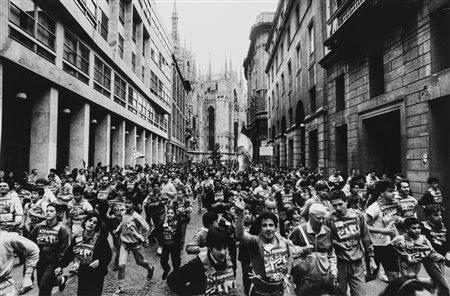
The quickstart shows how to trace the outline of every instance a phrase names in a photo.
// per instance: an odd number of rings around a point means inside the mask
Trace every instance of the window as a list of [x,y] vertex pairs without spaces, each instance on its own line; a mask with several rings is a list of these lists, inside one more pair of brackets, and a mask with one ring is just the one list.
[[137,97],[138,95],[136,91],[130,86],[128,86],[128,109],[135,114],[137,113]]
[[282,73],[281,76],[281,80],[282,94],[286,93],[285,92],[285,80],[284,73]]
[[312,22],[308,27],[308,34],[309,52],[310,56],[312,56],[314,54],[315,50],[315,44],[314,27]]
[[96,23],[96,18],[97,6],[96,1],[92,0],[76,0],[76,2],[83,13],[91,23],[95,29]]
[[149,39],[150,38],[143,38],[142,49],[142,56],[145,57],[146,55],[147,44]]
[[46,13],[31,1],[29,0],[10,0],[10,10],[9,19],[10,23],[9,30],[9,36],[40,55],[45,58],[54,63],[55,57],[55,21]]
[[123,60],[124,50],[124,39],[119,32],[118,37],[118,49],[119,55]]
[[114,85],[114,101],[120,105],[124,107],[126,106],[126,86],[127,86],[125,82],[119,75],[115,74]]
[[383,52],[382,48],[378,48],[380,49],[375,50],[368,56],[369,72],[370,96],[372,98],[380,95],[385,92],[384,71]]
[[282,64],[284,57],[284,47],[283,42],[281,42],[280,49],[280,60]]
[[289,25],[286,30],[287,32],[287,42],[288,48],[291,42],[291,30]]
[[298,6],[300,6],[298,3],[295,9],[295,21],[296,27],[297,29],[300,25],[300,7]]
[[140,116],[141,118],[146,119],[147,113],[147,103],[146,99],[141,96],[139,96],[139,110]]
[[136,43],[137,35],[137,25],[135,21],[133,21],[132,28],[132,39],[134,43]]
[[292,70],[291,61],[289,61],[287,65],[288,69],[288,82],[289,90],[293,89],[292,88]]
[[146,67],[142,66],[141,73],[141,81],[144,82],[145,82],[145,68]]
[[100,34],[105,41],[107,41],[108,35],[108,30],[109,20],[105,13],[101,10],[101,17],[99,21],[99,25],[98,27]]
[[124,24],[125,10],[125,4],[123,0],[119,0],[119,21],[123,24]]
[[132,53],[131,60],[132,66],[132,70],[135,74],[136,72],[136,57],[135,53]]
[[63,58],[64,58],[63,69],[67,72],[76,77],[80,80],[87,84],[88,84],[89,80],[89,57],[90,51],[84,44],[80,42],[71,34],[66,31],[64,37],[65,37],[64,41]]
[[431,73],[436,73],[446,69],[450,67],[450,16],[448,13],[448,8],[443,7],[439,9],[431,15],[430,21],[431,49]]
[[111,81],[111,68],[110,68],[101,60],[96,56],[95,55],[94,76],[94,89],[98,91],[106,96],[110,97]]
[[158,80],[159,80],[155,73],[152,70],[151,73],[151,81],[150,88],[152,93],[156,95],[157,95],[158,84]]
[[272,64],[271,71],[271,80],[273,83],[274,79],[274,69]]
[[336,112],[345,109],[345,83],[344,74],[340,74],[335,80],[336,103]]
[[310,89],[309,94],[310,112],[312,114],[316,112],[316,88],[314,85],[314,87]]
[[300,45],[298,45],[296,49],[297,57],[297,63],[298,71],[300,71],[301,67],[301,54]]

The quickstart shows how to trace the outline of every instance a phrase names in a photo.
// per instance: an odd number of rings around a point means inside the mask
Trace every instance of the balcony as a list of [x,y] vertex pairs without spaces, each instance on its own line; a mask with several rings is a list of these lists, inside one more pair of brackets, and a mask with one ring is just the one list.
[[340,50],[351,49],[357,46],[365,44],[394,26],[401,23],[410,17],[417,11],[421,4],[422,0],[344,0],[331,15],[327,22],[327,38],[323,44],[333,50]]

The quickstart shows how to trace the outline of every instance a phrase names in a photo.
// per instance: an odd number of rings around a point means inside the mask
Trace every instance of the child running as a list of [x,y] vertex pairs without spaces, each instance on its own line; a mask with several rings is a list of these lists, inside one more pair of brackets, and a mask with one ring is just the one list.
[[133,200],[133,196],[127,196],[125,200],[125,212],[122,218],[120,225],[113,231],[116,236],[120,234],[121,246],[120,244],[119,263],[119,271],[118,273],[119,285],[115,293],[116,295],[124,293],[123,282],[125,278],[125,267],[129,253],[132,252],[134,256],[136,264],[137,264],[143,267],[148,271],[147,280],[151,280],[154,272],[154,267],[149,264],[144,258],[139,249],[144,245],[148,245],[147,235],[150,229],[148,224],[142,216],[135,212]]

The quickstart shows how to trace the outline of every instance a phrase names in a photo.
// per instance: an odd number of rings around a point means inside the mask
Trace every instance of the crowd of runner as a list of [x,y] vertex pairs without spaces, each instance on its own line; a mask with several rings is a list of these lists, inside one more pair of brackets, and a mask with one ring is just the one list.
[[[401,173],[390,176],[371,171],[363,175],[353,168],[346,177],[336,170],[326,177],[324,169],[281,169],[257,164],[244,172],[238,171],[235,163],[215,165],[204,163],[179,164],[109,168],[100,166],[61,172],[51,169],[46,178],[38,178],[37,169],[24,176],[6,175],[0,171],[0,295],[15,295],[14,281],[10,274],[17,256],[24,265],[22,284],[18,293],[25,294],[36,286],[40,295],[50,295],[55,285],[63,292],[70,273],[78,276],[78,295],[101,295],[105,276],[111,263],[113,272],[117,272],[117,295],[127,293],[123,284],[130,252],[139,268],[146,271],[148,281],[152,280],[155,269],[162,269],[162,278],[174,293],[185,295],[249,295],[253,296],[280,295],[367,295],[366,283],[377,278],[390,283],[382,295],[412,295],[434,291],[439,295],[450,295],[449,286],[445,277],[445,267],[450,261],[450,240],[443,221],[442,195],[437,178],[428,178],[429,190],[413,197],[408,181]],[[192,237],[186,237],[186,230],[192,215],[202,215],[203,227]],[[144,257],[143,249],[156,242],[160,262],[150,262]],[[242,271],[243,292],[236,288],[236,271],[239,267]],[[430,279],[417,278],[422,265]],[[182,252],[193,257],[181,267]]]

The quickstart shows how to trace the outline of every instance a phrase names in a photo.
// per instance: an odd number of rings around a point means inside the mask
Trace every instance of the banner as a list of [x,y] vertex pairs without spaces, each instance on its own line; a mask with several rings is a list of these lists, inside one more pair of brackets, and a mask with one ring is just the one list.
[[238,160],[239,166],[239,171],[245,171],[250,165],[252,161],[253,151],[253,145],[249,137],[247,129],[246,129],[244,123],[243,125],[237,143]]

